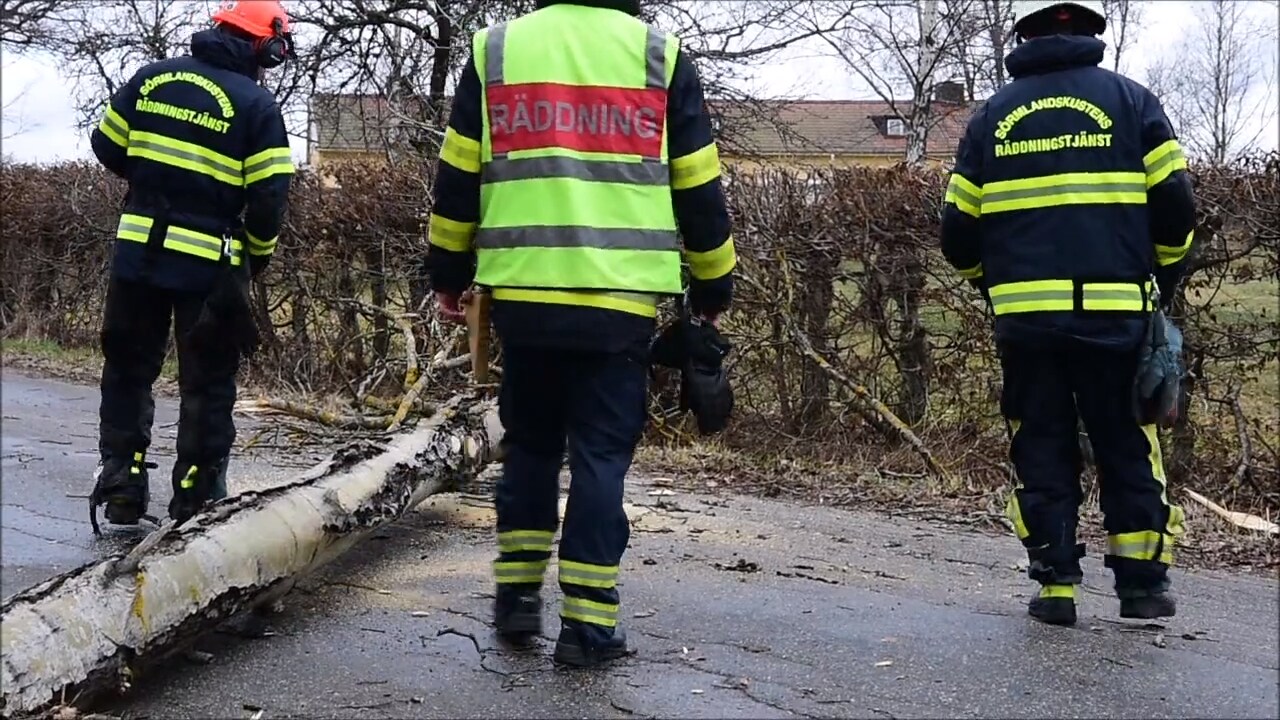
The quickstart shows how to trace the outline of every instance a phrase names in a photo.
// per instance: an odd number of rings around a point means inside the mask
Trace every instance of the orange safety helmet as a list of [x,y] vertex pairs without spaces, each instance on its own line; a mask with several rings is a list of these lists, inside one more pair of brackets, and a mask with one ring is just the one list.
[[275,68],[288,59],[297,59],[295,47],[290,28],[288,15],[279,0],[227,0],[211,18],[216,26],[225,25],[233,27],[253,38],[258,64],[264,68]]
[[217,24],[225,24],[238,28],[253,37],[259,39],[271,39],[279,33],[286,33],[290,31],[289,18],[281,3],[277,0],[227,0],[211,18]]

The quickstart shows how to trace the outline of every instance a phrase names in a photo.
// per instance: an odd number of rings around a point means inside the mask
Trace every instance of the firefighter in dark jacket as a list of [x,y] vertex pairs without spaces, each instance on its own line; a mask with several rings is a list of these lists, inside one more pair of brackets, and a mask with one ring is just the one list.
[[558,523],[559,473],[567,446],[572,479],[558,556],[558,579],[564,595],[555,660],[586,667],[627,653],[626,637],[619,625],[618,566],[630,536],[623,506],[623,483],[645,423],[649,348],[660,298],[682,295],[682,259],[688,265],[690,311],[710,322],[730,306],[735,255],[715,144],[696,68],[676,37],[641,22],[635,0],[540,1],[535,12],[476,33],[456,94],[439,162],[426,267],[443,314],[461,321],[460,298],[473,283],[493,290],[492,318],[504,355],[500,408],[508,448],[497,493],[496,625],[500,634],[515,640],[540,633],[540,590]]
[[137,524],[149,504],[148,451],[154,412],[152,386],[160,372],[173,322],[180,379],[181,404],[170,516],[182,522],[207,502],[226,495],[225,472],[235,435],[232,414],[241,349],[219,326],[193,333],[220,278],[229,273],[261,273],[275,249],[293,168],[283,118],[273,95],[259,84],[264,72],[294,55],[288,17],[278,1],[227,2],[213,17],[214,27],[193,34],[190,55],[159,61],[143,67],[113,96],[91,138],[92,149],[102,165],[129,183],[117,231],[102,333],[104,367],[101,381],[100,454],[92,505],[105,504],[104,514],[113,524]]
[[984,103],[971,119],[961,141],[945,199],[941,242],[944,255],[960,274],[982,290],[994,313],[996,339],[1004,374],[1001,409],[1011,428],[1011,457],[1019,481],[1007,504],[1008,515],[1029,556],[1029,576],[1042,586],[1028,608],[1032,617],[1053,624],[1074,624],[1084,545],[1076,542],[1082,464],[1077,439],[1077,412],[1084,423],[1096,457],[1107,542],[1105,563],[1113,572],[1123,618],[1156,618],[1176,613],[1167,575],[1176,536],[1183,532],[1183,511],[1168,496],[1156,425],[1138,420],[1132,401],[1139,351],[1156,295],[1162,305],[1172,298],[1191,245],[1195,203],[1183,153],[1157,98],[1137,82],[1099,67],[1106,46],[1098,37],[1106,27],[1100,2],[1015,2],[1017,46],[1005,60],[1013,81]]

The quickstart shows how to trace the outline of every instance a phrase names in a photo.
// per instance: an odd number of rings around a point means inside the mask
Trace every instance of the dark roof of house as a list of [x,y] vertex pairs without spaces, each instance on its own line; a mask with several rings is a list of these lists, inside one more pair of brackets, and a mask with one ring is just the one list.
[[[824,100],[802,100],[722,101],[710,99],[707,104],[726,146],[725,154],[753,154],[765,156],[837,155],[899,156],[905,153],[906,137],[888,135],[888,119],[896,116],[888,103],[877,100],[830,101]],[[425,102],[420,100],[389,102],[385,97],[365,94],[317,94],[312,97],[312,121],[316,124],[314,141],[320,150],[359,151],[380,148],[395,139],[406,118],[421,119],[430,113]],[[935,101],[931,107],[931,119],[926,148],[929,156],[952,156],[972,111],[970,104]],[[451,98],[445,97],[440,105],[446,118]]]
[[[889,120],[898,116],[887,102],[876,100],[828,101],[824,100],[772,101],[745,106],[741,103],[721,104],[709,99],[708,105],[714,117],[718,117],[722,129],[732,135],[733,143],[744,151],[765,156],[810,155],[832,154],[841,155],[902,156],[906,149],[906,135],[889,135]],[[931,106],[926,148],[928,155],[953,155],[972,111],[972,105],[935,101]]]

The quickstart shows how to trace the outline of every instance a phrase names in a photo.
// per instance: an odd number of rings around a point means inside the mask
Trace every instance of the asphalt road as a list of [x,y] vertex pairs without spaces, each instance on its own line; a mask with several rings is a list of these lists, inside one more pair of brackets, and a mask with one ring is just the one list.
[[[135,528],[111,527],[98,512],[104,535],[99,539],[93,535],[88,516],[88,497],[97,460],[97,417],[99,393],[96,388],[37,378],[6,367],[0,392],[0,457],[0,537],[0,559],[0,596],[5,597],[45,579],[131,545],[155,527],[144,522]],[[272,449],[236,454],[227,476],[231,493],[282,483],[326,454],[313,448],[297,451]],[[176,433],[177,400],[158,396],[150,459],[160,466],[150,471],[151,494],[150,513],[163,520],[167,512]],[[257,419],[237,417],[238,441],[250,439],[265,426]]]
[[[736,718],[811,717],[1166,717],[1275,718],[1280,714],[1277,582],[1274,577],[1175,572],[1181,614],[1158,626],[1119,620],[1108,577],[1096,555],[1089,557],[1080,625],[1068,630],[1030,622],[1023,608],[1034,588],[1019,568],[1026,562],[1016,541],[913,520],[745,498],[674,494],[655,479],[636,478],[629,487],[633,533],[619,590],[636,654],[602,671],[556,671],[550,661],[558,589],[547,586],[546,637],[536,650],[520,652],[502,648],[489,629],[492,513],[484,496],[434,497],[405,519],[300,586],[269,621],[269,634],[255,639],[217,635],[202,640],[203,660],[176,661],[137,681],[131,693],[103,711],[130,717],[425,717],[631,717]],[[5,375],[5,572],[10,574],[10,453],[49,456],[74,449],[40,442],[59,422],[37,431],[32,403],[11,406],[10,377]],[[35,459],[16,465],[31,488],[73,468],[69,488],[93,465],[91,456],[72,455],[41,472]],[[52,512],[29,489],[24,503],[55,517],[66,535],[89,538],[81,500]],[[96,393],[57,384],[23,380],[23,396],[44,403],[79,392],[86,408]],[[91,438],[90,414],[58,413],[62,423]],[[84,556],[67,551],[58,563]]]

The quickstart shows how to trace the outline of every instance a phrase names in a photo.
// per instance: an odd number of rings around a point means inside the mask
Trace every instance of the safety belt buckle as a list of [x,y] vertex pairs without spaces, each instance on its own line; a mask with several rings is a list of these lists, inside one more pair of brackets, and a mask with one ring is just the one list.
[[227,258],[232,258],[232,238],[230,232],[224,232],[222,238],[222,257]]

